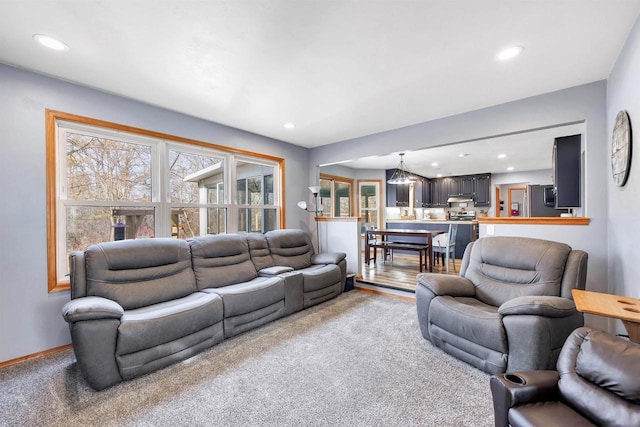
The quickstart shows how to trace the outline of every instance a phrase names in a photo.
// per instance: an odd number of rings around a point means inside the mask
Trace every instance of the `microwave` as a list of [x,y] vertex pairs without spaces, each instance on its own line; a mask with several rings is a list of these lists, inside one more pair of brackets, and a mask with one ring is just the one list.
[[544,186],[544,191],[543,196],[544,202],[544,206],[555,207],[556,197],[555,191],[554,187],[550,185],[551,186]]

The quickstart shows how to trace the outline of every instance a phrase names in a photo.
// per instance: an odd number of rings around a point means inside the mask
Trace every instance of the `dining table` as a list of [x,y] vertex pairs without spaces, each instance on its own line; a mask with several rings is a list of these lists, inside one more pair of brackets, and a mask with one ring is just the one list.
[[[365,241],[365,260],[367,265],[370,265],[371,253],[372,248],[375,252],[379,246],[383,249],[383,258],[385,249],[411,250],[426,251],[426,262],[429,272],[433,272],[433,237],[446,232],[442,230],[390,229],[372,229],[366,230]],[[417,242],[416,239],[408,240],[407,237],[413,238],[417,237],[425,239],[421,242]],[[422,261],[420,261],[420,271],[422,271]],[[377,240],[378,235],[382,240]]]

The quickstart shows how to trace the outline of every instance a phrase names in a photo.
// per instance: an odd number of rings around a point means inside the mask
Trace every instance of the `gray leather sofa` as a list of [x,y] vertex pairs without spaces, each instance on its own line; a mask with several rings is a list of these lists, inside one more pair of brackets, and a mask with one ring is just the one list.
[[301,230],[275,230],[264,234],[229,234],[194,238],[188,241],[162,238],[108,242],[91,246],[82,252],[75,252],[70,256],[71,300],[63,308],[63,317],[69,324],[74,351],[81,373],[92,388],[100,390],[122,381],[131,379],[185,359],[230,337],[337,296],[343,291],[346,275],[345,253],[315,254],[309,234]]
[[557,363],[557,370],[546,370],[519,372],[494,375],[490,381],[493,398],[496,427],[548,426],[640,426],[640,344],[633,343],[597,330],[584,327],[573,332],[564,345]]
[[518,237],[493,236],[482,238],[469,244],[465,250],[459,276],[425,273],[417,275],[416,302],[418,319],[422,335],[433,344],[452,355],[484,371],[492,374],[517,370],[553,369],[564,341],[574,329],[583,325],[583,315],[576,310],[571,293],[572,288],[585,289],[588,254],[579,250],[573,250],[566,244],[537,239]]

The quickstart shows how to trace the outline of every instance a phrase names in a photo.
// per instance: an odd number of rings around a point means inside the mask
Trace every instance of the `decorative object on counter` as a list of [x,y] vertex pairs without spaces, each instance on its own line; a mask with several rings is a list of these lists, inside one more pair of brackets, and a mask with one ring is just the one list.
[[415,179],[411,176],[409,174],[405,169],[404,163],[403,159],[404,153],[399,153],[400,157],[400,162],[398,166],[394,172],[392,176],[387,182],[389,184],[396,184],[394,185],[403,184],[409,184],[415,182]]
[[617,114],[613,132],[611,146],[611,157],[612,175],[614,183],[618,186],[624,186],[627,180],[631,163],[632,149],[632,134],[630,120],[626,111],[622,110]]

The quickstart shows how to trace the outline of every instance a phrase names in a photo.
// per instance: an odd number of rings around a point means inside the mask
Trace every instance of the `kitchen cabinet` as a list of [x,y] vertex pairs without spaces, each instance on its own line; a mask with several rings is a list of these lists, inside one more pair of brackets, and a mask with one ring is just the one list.
[[487,207],[491,206],[491,174],[483,174],[474,176],[474,184],[475,192],[474,205],[477,207]]
[[422,207],[431,207],[432,205],[432,187],[433,181],[429,179],[425,179],[422,184]]
[[445,178],[445,180],[447,188],[447,195],[450,197],[456,196],[460,196],[461,194],[461,181],[460,177],[447,177],[449,178]]
[[552,163],[553,182],[555,194],[555,208],[572,208],[581,206],[581,134],[571,136],[555,138],[553,148]]
[[448,182],[446,178],[442,178],[440,179],[436,179],[432,181],[432,190],[431,207],[447,207],[448,205],[447,198],[448,200]]
[[459,178],[460,182],[459,187],[460,192],[459,196],[467,196],[471,197],[474,196],[475,190],[475,177],[470,175],[468,176],[462,176]]
[[424,180],[423,178],[419,178],[413,183],[414,191],[414,206],[415,208],[419,208],[423,206],[423,190]]

